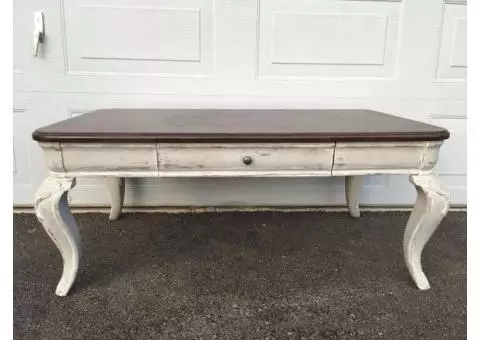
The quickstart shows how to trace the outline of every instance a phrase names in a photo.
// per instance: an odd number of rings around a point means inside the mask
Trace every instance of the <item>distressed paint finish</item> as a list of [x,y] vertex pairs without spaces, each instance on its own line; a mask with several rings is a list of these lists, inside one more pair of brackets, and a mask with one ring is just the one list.
[[346,176],[350,174],[414,174],[431,170],[438,160],[438,151],[443,142],[410,142],[406,143],[390,142],[375,143],[367,142],[337,143],[335,147],[335,151],[334,164],[332,170],[332,175],[341,175]]
[[88,171],[110,171],[121,170],[134,172],[139,171],[155,171],[157,168],[157,156],[155,143],[135,144],[123,143],[125,144],[103,143],[99,144],[95,143],[60,143],[63,163],[66,172],[83,170]]
[[[429,284],[421,268],[420,257],[423,247],[448,210],[448,196],[438,180],[430,172],[438,160],[438,152],[442,142],[425,141],[421,142],[392,142],[306,143],[261,143],[205,144],[137,143],[40,143],[45,152],[45,159],[51,173],[37,193],[36,214],[60,251],[64,260],[64,272],[57,289],[57,295],[67,295],[77,273],[80,250],[80,240],[75,222],[69,210],[66,197],[68,191],[74,184],[73,177],[105,177],[111,200],[110,220],[119,218],[123,203],[125,177],[295,177],[346,176],[345,185],[347,202],[351,216],[359,217],[358,199],[363,181],[363,174],[411,174],[410,181],[417,187],[418,197],[405,231],[404,244],[405,260],[409,271],[420,290],[429,289]],[[247,156],[253,158],[251,163],[242,160]]]
[[69,208],[67,198],[68,191],[74,187],[75,183],[75,178],[70,178],[49,176],[45,180],[36,193],[35,202],[35,212],[37,217],[52,240],[60,251],[63,261],[63,272],[56,289],[56,294],[60,296],[66,296],[74,282],[78,270],[81,253],[81,242],[75,219],[72,215]]
[[[135,144],[121,143],[40,143],[45,152],[46,163],[51,172],[66,174],[72,177],[175,177],[179,176],[234,177],[269,176],[273,177],[340,176],[378,174],[416,174],[430,172],[438,160],[438,153],[442,142],[380,142],[374,143],[352,142],[350,143],[334,143],[298,144],[293,143],[265,144],[201,144],[139,143]],[[241,161],[246,155],[253,158],[252,164],[246,165]]]
[[[330,173],[334,148],[334,143],[301,144],[278,143],[274,144],[188,144],[166,144],[158,143],[157,147],[159,167],[159,171],[220,171],[224,170],[231,171],[296,171],[314,171]],[[252,160],[251,164],[244,164],[243,159],[249,156]]]
[[114,220],[118,219],[121,213],[123,206],[124,201],[125,183],[125,178],[121,177],[109,177],[111,178],[106,178],[105,182],[110,196],[111,208],[109,216],[109,220]]
[[345,187],[347,204],[349,211],[350,215],[355,218],[360,218],[359,203],[359,197],[363,183],[364,177],[362,176],[345,176]]
[[65,170],[63,163],[62,152],[61,148],[60,143],[56,142],[43,142],[38,144],[43,150],[45,163],[49,169],[53,172],[63,173]]
[[437,177],[432,174],[427,175],[416,175],[410,176],[410,181],[415,187],[417,191],[417,199],[415,205],[408,221],[404,235],[403,248],[405,261],[408,269],[414,281],[419,289],[426,290],[430,288],[429,283],[422,269],[421,262],[421,255],[424,247],[448,211],[449,207],[449,194]]

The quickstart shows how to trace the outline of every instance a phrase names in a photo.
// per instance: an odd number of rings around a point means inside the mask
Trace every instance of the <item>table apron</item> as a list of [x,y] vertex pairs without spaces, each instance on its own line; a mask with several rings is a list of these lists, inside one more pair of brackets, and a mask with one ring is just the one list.
[[431,172],[438,160],[438,156],[442,141],[420,141],[416,142],[381,142],[293,143],[238,143],[233,144],[179,143],[63,143],[54,142],[39,143],[43,150],[46,164],[51,173],[55,175],[73,177],[262,177],[302,177],[386,174],[421,174]]

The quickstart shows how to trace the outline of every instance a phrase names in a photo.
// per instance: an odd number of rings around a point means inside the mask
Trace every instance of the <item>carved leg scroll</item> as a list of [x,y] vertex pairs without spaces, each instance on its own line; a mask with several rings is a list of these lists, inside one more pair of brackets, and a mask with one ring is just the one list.
[[50,176],[43,183],[38,190],[35,197],[35,213],[42,225],[61,253],[63,260],[63,271],[62,276],[56,288],[56,295],[63,296],[67,295],[75,279],[78,270],[81,253],[81,242],[75,219],[72,215],[67,200],[68,191],[74,187],[75,183],[75,179]]
[[346,198],[349,211],[350,215],[355,218],[360,217],[359,202],[358,202],[363,183],[363,176],[346,176],[345,179],[345,186]]
[[117,177],[106,178],[106,185],[109,192],[111,204],[111,209],[109,217],[110,220],[116,220],[120,216],[123,206],[124,201],[125,179]]
[[449,209],[449,194],[435,175],[429,175],[414,175],[410,176],[410,181],[415,187],[417,191],[417,199],[414,207],[409,219],[405,230],[403,247],[406,264],[409,271],[418,288],[425,291],[431,287],[422,269],[421,262],[421,254],[425,245]]

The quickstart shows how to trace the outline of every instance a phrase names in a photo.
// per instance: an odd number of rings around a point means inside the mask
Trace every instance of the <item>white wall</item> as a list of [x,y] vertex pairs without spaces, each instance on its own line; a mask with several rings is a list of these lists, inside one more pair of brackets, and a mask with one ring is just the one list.
[[[46,174],[40,149],[31,139],[31,132],[38,127],[98,108],[125,107],[252,108],[369,108],[446,127],[452,135],[443,147],[436,170],[452,193],[452,204],[466,204],[466,1],[442,0],[368,0],[116,0],[15,0],[14,43],[15,60],[14,139],[14,202],[19,205],[32,204],[34,194]],[[226,179],[222,180],[196,179],[134,179],[127,182],[126,204],[149,205],[271,205],[333,205],[344,204],[343,178],[315,178],[311,179]],[[368,179],[361,198],[363,204],[412,204],[416,193],[404,176],[374,176]],[[104,189],[96,180],[79,180],[71,196],[73,205],[103,204],[108,200]],[[44,11],[46,38],[38,59],[32,56],[33,11]]]

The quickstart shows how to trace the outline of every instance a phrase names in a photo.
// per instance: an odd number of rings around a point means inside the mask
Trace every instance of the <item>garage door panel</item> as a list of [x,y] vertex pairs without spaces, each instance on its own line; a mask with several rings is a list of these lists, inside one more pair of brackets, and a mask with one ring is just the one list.
[[126,0],[113,2],[105,1],[69,0],[64,2],[64,9],[67,74],[93,73],[97,75],[140,74],[146,77],[160,74],[185,75],[211,74],[213,69],[213,1],[184,1],[180,2],[164,1],[130,1]]
[[297,1],[293,4],[285,1],[263,0],[260,7],[259,46],[259,77],[337,78],[348,77],[369,77],[392,78],[395,68],[395,56],[397,47],[401,7],[399,2],[369,1]]

